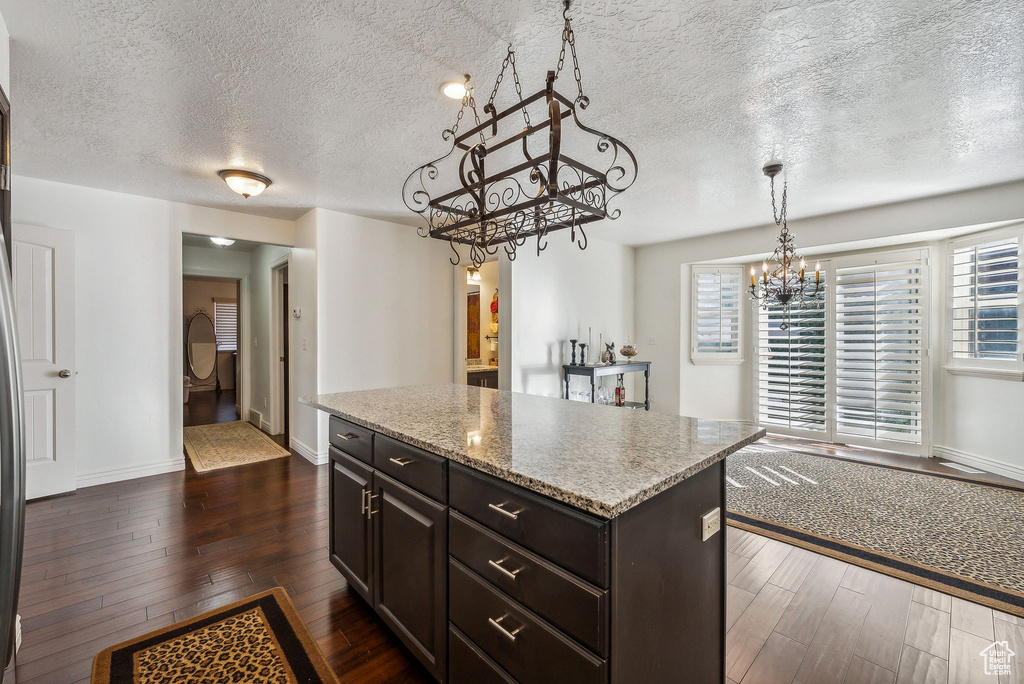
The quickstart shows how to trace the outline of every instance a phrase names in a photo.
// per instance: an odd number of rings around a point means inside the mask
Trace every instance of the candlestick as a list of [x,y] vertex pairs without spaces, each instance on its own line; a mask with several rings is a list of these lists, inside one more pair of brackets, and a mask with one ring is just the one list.
[[572,346],[572,354],[571,361],[570,365],[576,366],[576,348],[578,340],[576,339],[569,339]]
[[756,286],[755,269],[752,265],[750,268],[751,286],[753,288],[757,287]]
[[579,343],[580,351],[580,366],[586,366],[586,349],[588,345],[584,343]]

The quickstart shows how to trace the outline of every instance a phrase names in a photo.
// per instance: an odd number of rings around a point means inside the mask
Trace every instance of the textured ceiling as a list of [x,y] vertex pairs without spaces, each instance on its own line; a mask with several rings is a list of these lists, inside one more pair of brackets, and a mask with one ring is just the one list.
[[[395,2],[356,0],[0,0],[0,9],[11,33],[15,173],[292,219],[313,206],[411,223],[400,197],[400,186],[411,169],[445,151],[438,131],[450,124],[459,104],[439,95],[439,83],[472,72],[484,101],[509,41],[515,42],[525,91],[539,90],[558,53],[560,6],[555,0],[402,0]],[[583,81],[592,101],[583,121],[622,138],[640,159],[640,179],[621,199],[622,218],[595,226],[594,235],[632,245],[765,223],[770,209],[761,165],[773,156],[786,161],[793,218],[1024,178],[1024,3],[1019,0],[580,0],[574,10]],[[248,201],[232,194],[214,173],[225,166],[249,167],[275,179],[269,191]]]

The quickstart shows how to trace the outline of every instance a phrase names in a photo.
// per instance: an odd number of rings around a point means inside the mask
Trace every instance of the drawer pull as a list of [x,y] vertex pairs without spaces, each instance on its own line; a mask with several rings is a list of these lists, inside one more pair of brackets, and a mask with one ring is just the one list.
[[523,509],[519,509],[515,511],[509,511],[503,508],[508,502],[504,502],[500,504],[488,504],[488,507],[512,519],[517,519],[519,513],[521,513]]
[[389,458],[389,461],[403,467],[413,463],[415,463],[415,459],[408,458],[406,459],[393,458]]
[[336,436],[338,438],[346,441],[354,439],[358,439],[358,435],[350,432],[348,433],[337,433]]
[[511,571],[502,566],[502,563],[508,558],[504,558],[498,561],[488,560],[488,564],[498,570],[506,576],[513,580],[516,580],[517,574],[521,572],[522,568],[518,568]]
[[371,492],[365,489],[361,489],[361,515],[367,515],[369,508],[368,496],[369,496]]
[[370,492],[367,492],[368,496],[367,501],[367,517],[369,518],[376,514],[380,512],[379,506],[375,511],[373,508],[373,500],[379,498],[379,494],[374,494]]
[[493,618],[488,618],[488,622],[513,642],[516,640],[516,635],[521,631],[522,627],[519,627],[511,631],[508,630],[499,623],[507,617],[507,615],[499,618],[497,620]]

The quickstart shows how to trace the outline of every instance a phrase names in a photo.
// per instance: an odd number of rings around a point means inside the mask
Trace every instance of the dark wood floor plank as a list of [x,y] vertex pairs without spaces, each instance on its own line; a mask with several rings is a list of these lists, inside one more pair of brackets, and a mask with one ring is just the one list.
[[823,556],[819,556],[800,589],[795,595],[785,614],[781,618],[776,629],[782,635],[809,646],[831,602],[848,567],[845,563]]
[[871,604],[862,594],[840,587],[828,608],[808,648],[796,678],[803,682],[813,682],[817,684],[842,684],[847,674],[855,648]]

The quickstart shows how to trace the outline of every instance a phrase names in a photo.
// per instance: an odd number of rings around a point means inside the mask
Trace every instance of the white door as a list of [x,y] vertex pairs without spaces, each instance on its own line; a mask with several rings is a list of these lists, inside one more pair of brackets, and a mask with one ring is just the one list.
[[13,291],[22,359],[24,387],[25,443],[27,466],[26,495],[30,499],[76,490],[75,434],[74,295],[74,233],[65,230],[14,224],[12,239],[12,271]]

